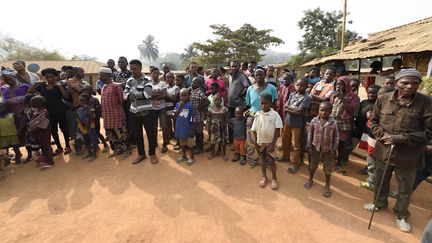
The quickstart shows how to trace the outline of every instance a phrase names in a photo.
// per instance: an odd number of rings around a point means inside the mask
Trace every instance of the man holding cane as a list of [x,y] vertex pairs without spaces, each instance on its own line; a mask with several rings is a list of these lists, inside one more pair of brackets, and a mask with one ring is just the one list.
[[[371,130],[377,140],[375,147],[374,154],[376,161],[376,177],[377,183],[382,182],[381,187],[375,189],[374,198],[376,198],[376,206],[372,203],[365,204],[364,208],[369,211],[378,211],[387,208],[390,184],[393,170],[395,173],[399,194],[393,210],[396,215],[396,222],[398,229],[404,232],[411,232],[411,226],[407,221],[410,214],[408,210],[417,168],[422,168],[424,165],[424,150],[427,143],[432,137],[432,102],[430,98],[422,94],[417,92],[419,86],[421,82],[422,75],[416,69],[403,69],[396,77],[396,91],[379,96],[373,109]],[[394,149],[390,149],[393,144]],[[387,167],[385,163],[389,163]]]

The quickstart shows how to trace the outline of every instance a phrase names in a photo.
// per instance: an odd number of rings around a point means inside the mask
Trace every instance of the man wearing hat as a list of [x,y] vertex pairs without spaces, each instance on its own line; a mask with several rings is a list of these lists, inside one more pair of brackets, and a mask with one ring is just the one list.
[[[376,143],[373,156],[376,158],[376,179],[379,184],[384,176],[383,183],[375,205],[370,203],[364,205],[365,209],[371,211],[375,208],[375,212],[387,208],[391,177],[393,172],[395,173],[399,194],[393,210],[396,215],[396,223],[398,228],[404,232],[411,232],[411,226],[407,221],[410,214],[408,210],[417,168],[422,168],[424,165],[424,153],[426,145],[432,138],[432,104],[431,99],[427,96],[417,92],[421,81],[422,76],[416,69],[402,69],[396,77],[396,89],[394,92],[386,93],[378,97],[373,109],[371,130],[376,138]],[[376,198],[379,189],[376,186],[374,198]],[[394,148],[390,154],[390,146],[394,144]],[[385,163],[389,162],[387,169],[385,171]]]

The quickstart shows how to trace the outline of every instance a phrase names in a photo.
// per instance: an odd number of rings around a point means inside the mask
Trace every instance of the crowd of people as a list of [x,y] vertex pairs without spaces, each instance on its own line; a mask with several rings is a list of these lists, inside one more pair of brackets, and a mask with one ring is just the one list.
[[[188,67],[186,75],[173,73],[166,64],[160,68],[151,66],[149,76],[142,73],[142,63],[136,59],[129,62],[124,56],[117,60],[118,71],[115,67],[115,62],[111,59],[99,71],[99,79],[94,87],[84,80],[84,70],[80,67],[63,66],[60,70],[46,68],[41,71],[43,81],[35,74],[26,71],[25,61],[17,60],[12,69],[1,70],[0,135],[0,147],[3,156],[13,148],[14,164],[27,163],[37,154],[36,162],[42,171],[51,168],[57,155],[74,153],[76,157],[94,161],[100,152],[109,157],[129,158],[132,149],[137,148],[138,154],[131,164],[138,164],[147,158],[144,139],[143,126],[147,139],[147,149],[151,164],[159,163],[155,151],[160,146],[160,153],[166,153],[173,142],[172,150],[180,150],[177,163],[195,164],[195,154],[207,152],[209,161],[219,155],[226,161],[230,160],[227,145],[234,152],[231,161],[254,168],[259,164],[263,175],[257,184],[264,189],[269,183],[272,190],[279,189],[276,162],[289,162],[288,173],[295,174],[303,165],[307,154],[309,178],[303,187],[310,189],[314,184],[314,176],[319,164],[323,164],[325,183],[322,195],[329,198],[332,193],[330,183],[332,170],[347,176],[344,165],[349,162],[349,155],[356,146],[367,150],[367,165],[363,170],[369,177],[359,185],[375,192],[376,203],[368,203],[363,207],[367,210],[380,211],[388,206],[388,195],[394,196],[397,200],[394,208],[398,228],[407,233],[412,229],[407,220],[409,216],[408,208],[413,190],[431,174],[432,104],[429,97],[417,92],[422,76],[416,69],[399,69],[390,73],[382,87],[369,82],[366,88],[367,98],[361,101],[358,94],[360,82],[343,75],[332,68],[327,68],[321,77],[319,69],[313,67],[305,77],[297,78],[295,72],[286,69],[277,77],[273,66],[263,67],[254,62],[242,63],[232,60],[227,71],[224,67],[215,67],[208,70],[200,69],[193,61]],[[396,176],[399,191],[390,193],[390,181],[393,171]],[[26,147],[27,155],[23,160],[20,147]],[[162,145],[158,144],[159,127],[162,135]],[[60,142],[59,129],[63,135],[64,143]],[[8,156],[4,156],[4,164],[10,163]],[[55,150],[51,148],[51,136],[54,142]],[[267,174],[267,169],[271,170],[271,180]]]

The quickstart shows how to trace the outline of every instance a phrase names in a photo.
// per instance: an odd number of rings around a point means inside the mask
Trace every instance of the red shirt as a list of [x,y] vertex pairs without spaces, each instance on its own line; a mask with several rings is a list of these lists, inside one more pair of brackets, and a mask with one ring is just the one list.
[[102,90],[101,101],[102,115],[104,123],[104,129],[114,129],[123,128],[125,121],[125,115],[122,104],[123,104],[123,91],[121,85],[114,83],[112,83],[104,86]]
[[206,87],[206,96],[210,95],[211,84],[215,82],[219,84],[219,93],[223,96],[221,97],[225,97],[227,93],[227,90],[225,86],[225,82],[219,79],[209,79],[205,81]]

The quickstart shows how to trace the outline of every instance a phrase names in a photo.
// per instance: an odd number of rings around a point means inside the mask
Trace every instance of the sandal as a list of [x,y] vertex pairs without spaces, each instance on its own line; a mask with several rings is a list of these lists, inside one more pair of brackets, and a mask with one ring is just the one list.
[[411,225],[405,220],[407,219],[396,219],[396,223],[399,230],[403,232],[409,233],[411,230]]
[[194,163],[194,159],[188,159],[187,164],[189,166],[193,164]]
[[373,211],[378,212],[382,209],[376,206],[372,203],[367,203],[365,204],[364,204],[363,208],[368,211],[372,211],[375,210]]
[[291,174],[295,174],[299,169],[299,167],[295,165],[293,165],[291,166],[286,170]]
[[68,154],[72,151],[70,147],[66,147],[64,150],[64,155],[67,155]]
[[224,161],[228,161],[229,159],[227,155],[223,156]]
[[364,181],[360,182],[360,187],[363,188],[364,188],[374,191],[375,188],[367,181]]
[[259,186],[262,188],[263,188],[267,185],[269,181],[268,178],[263,177],[259,182]]
[[110,148],[108,145],[106,146],[104,146],[102,150],[102,153],[105,153],[109,152]]
[[211,160],[215,157],[214,156],[210,154],[210,156],[209,154],[207,158],[209,159],[207,160]]
[[273,190],[277,190],[279,186],[277,180],[272,180],[271,185],[271,189]]
[[336,167],[336,171],[340,174],[344,176],[347,176],[347,172],[344,170],[342,166],[338,165]]
[[181,156],[177,159],[177,163],[180,163],[187,160],[187,157],[184,157],[183,155]]
[[53,156],[58,156],[62,151],[63,153],[63,149],[61,149],[57,148],[53,153]]
[[324,188],[322,195],[325,197],[329,198],[331,196],[332,192],[330,188]]

